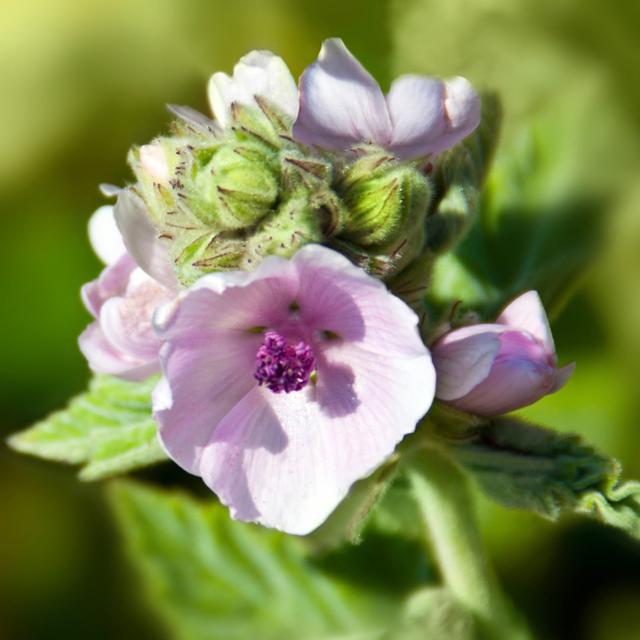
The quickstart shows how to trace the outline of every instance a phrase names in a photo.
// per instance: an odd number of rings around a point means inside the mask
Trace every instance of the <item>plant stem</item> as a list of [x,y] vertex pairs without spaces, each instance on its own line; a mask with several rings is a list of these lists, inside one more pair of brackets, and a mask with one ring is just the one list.
[[481,636],[493,640],[523,640],[532,638],[525,625],[503,594],[485,551],[478,528],[473,503],[466,478],[460,470],[442,454],[431,448],[418,450],[408,463],[408,473],[415,497],[419,505],[445,585],[456,599],[474,614]]

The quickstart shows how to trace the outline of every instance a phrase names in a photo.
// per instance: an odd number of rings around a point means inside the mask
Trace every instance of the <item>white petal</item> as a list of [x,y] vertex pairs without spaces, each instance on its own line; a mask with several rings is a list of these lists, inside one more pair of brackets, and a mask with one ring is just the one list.
[[88,232],[90,241],[93,248],[98,257],[107,265],[115,263],[126,251],[122,236],[115,222],[113,206],[109,205],[105,205],[97,209],[89,220],[88,227]]
[[161,243],[156,230],[148,216],[142,199],[129,189],[120,193],[114,209],[115,219],[124,241],[126,248],[143,270],[157,281],[170,289],[175,289],[177,285],[177,279],[166,246]]
[[114,197],[118,195],[122,190],[122,188],[112,184],[106,183],[100,183],[99,188],[100,192],[106,197]]
[[293,128],[293,136],[302,143],[331,149],[344,150],[355,144],[370,142],[384,146],[391,141],[391,123],[385,99],[377,82],[348,50],[340,39],[334,38],[324,42],[317,60],[305,70],[300,79],[300,110]]
[[254,96],[258,95],[267,98],[292,118],[296,118],[298,106],[298,94],[295,82],[287,66],[281,58],[268,51],[253,51],[245,56],[235,65],[233,78],[222,72],[214,73],[209,82],[208,92],[211,109],[216,119],[223,127],[229,124],[231,116],[231,106],[233,102],[250,105],[255,103]]

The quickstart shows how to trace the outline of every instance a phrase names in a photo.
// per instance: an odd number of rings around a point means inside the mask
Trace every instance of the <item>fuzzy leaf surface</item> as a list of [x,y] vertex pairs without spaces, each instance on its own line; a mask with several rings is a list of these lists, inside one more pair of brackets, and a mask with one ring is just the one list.
[[156,435],[157,428],[151,414],[151,392],[157,381],[155,377],[143,382],[128,382],[109,376],[100,375],[92,380],[88,390],[72,399],[67,408],[52,414],[46,419],[23,431],[14,434],[8,442],[15,450],[52,461],[83,465],[79,475],[82,480],[96,480],[119,474],[166,459],[166,455],[159,444]]
[[233,521],[225,508],[212,500],[206,503],[198,502],[184,495],[144,487],[131,481],[119,481],[111,487],[111,500],[132,561],[138,571],[149,602],[177,638],[188,640],[204,640],[256,638],[280,640],[305,638],[378,637],[383,623],[392,621],[395,609],[388,599],[329,577],[313,563],[301,539],[249,524]]
[[510,417],[496,419],[478,431],[474,437],[462,442],[451,441],[446,445],[447,453],[471,475],[483,491],[491,498],[504,506],[532,511],[553,520],[568,512],[585,514],[625,531],[636,538],[640,538],[640,482],[621,480],[621,466],[617,461],[603,455],[574,435],[563,434]]

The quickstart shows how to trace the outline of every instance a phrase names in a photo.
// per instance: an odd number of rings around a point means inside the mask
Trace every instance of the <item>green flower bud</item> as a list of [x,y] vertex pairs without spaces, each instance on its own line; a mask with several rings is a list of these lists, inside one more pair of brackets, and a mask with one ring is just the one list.
[[364,157],[358,160],[346,170],[340,185],[347,212],[345,220],[343,236],[348,240],[366,247],[380,247],[391,246],[406,235],[408,229],[422,227],[429,205],[431,194],[430,184],[427,177],[410,164],[401,164],[385,154],[378,152]]
[[268,254],[289,257],[308,242],[324,243],[337,249],[378,278],[390,280],[425,250],[425,220],[431,191],[429,179],[413,164],[400,162],[381,151],[364,155],[355,160],[312,150],[290,139],[290,120],[265,100],[258,100],[258,106],[232,105],[230,124],[225,129],[201,115],[175,107],[179,119],[173,126],[174,135],[158,138],[152,144],[133,149],[128,157],[138,180],[136,187],[160,236],[167,241],[179,280],[187,286],[206,273],[236,269],[254,269]]
[[205,223],[218,226],[223,229],[238,229],[250,227],[258,223],[271,209],[278,197],[279,183],[276,164],[277,158],[270,152],[248,143],[222,145],[214,151],[209,162],[201,166],[194,166],[193,179],[186,181],[186,201],[197,217]]
[[270,216],[264,220],[248,240],[248,249],[245,264],[249,269],[267,255],[279,255],[283,257],[290,257],[305,244],[323,242],[326,236],[326,227],[331,224],[330,214],[327,210],[319,209],[313,206],[307,192],[301,191],[285,202]]

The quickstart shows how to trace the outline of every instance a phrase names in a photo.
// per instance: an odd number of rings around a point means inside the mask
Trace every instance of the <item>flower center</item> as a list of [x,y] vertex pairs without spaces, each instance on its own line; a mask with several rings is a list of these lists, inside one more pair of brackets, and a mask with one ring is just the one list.
[[315,368],[315,359],[312,348],[302,340],[296,345],[288,344],[283,336],[277,332],[270,330],[265,333],[264,340],[256,354],[256,367],[254,375],[260,386],[264,384],[274,393],[298,391],[304,388],[308,383]]

